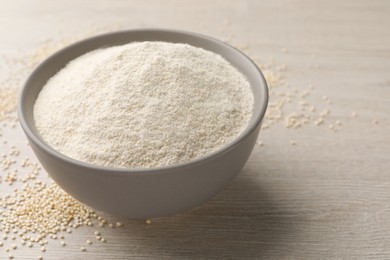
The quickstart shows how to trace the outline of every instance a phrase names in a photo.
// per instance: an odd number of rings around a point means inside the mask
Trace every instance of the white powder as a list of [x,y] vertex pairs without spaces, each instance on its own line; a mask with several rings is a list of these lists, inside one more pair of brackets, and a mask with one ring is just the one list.
[[40,92],[34,107],[34,118],[37,129],[46,142],[60,152],[75,159],[97,165],[125,168],[146,168],[170,165],[189,161],[217,150],[233,140],[245,129],[251,116],[253,107],[253,95],[248,82],[242,74],[219,55],[190,45],[159,42],[141,42],[92,51],[72,61],[49,80]]

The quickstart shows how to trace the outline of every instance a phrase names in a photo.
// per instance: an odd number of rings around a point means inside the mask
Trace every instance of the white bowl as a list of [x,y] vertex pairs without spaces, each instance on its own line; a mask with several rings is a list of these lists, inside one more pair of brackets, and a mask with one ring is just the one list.
[[[165,216],[181,212],[192,208],[216,195],[220,191],[238,174],[246,162],[256,142],[268,102],[268,91],[264,77],[256,65],[246,56],[236,49],[222,42],[212,38],[194,33],[172,30],[143,29],[111,33],[87,39],[66,47],[45,60],[30,76],[23,87],[18,103],[18,113],[21,124],[33,150],[44,168],[59,186],[79,201],[97,210],[124,217],[133,218],[147,218]],[[246,76],[251,86],[254,96],[254,105],[253,114],[247,127],[239,137],[219,150],[205,156],[192,161],[172,166],[147,169],[128,169],[104,167],[93,165],[73,159],[55,150],[46,143],[39,134],[34,124],[33,115],[33,107],[38,94],[49,78],[62,68],[70,61],[83,54],[92,50],[103,47],[126,44],[135,41],[160,41],[180,43],[184,43],[203,48],[221,55]]]

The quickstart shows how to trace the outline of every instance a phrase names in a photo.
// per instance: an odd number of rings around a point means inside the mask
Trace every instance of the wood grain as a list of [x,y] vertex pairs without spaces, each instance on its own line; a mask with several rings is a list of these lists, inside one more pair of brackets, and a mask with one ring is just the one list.
[[[45,259],[390,259],[390,123],[388,117],[390,110],[390,3],[386,1],[207,1],[59,1],[16,1],[4,0],[0,9],[0,54],[17,55],[18,49],[29,50],[44,38],[58,39],[89,31],[93,27],[116,28],[117,24],[125,28],[154,27],[176,28],[198,32],[225,39],[239,46],[249,45],[243,50],[255,59],[266,60],[273,58],[276,64],[287,64],[286,81],[293,87],[303,91],[310,83],[315,87],[308,99],[319,107],[325,107],[321,98],[324,94],[332,101],[329,123],[339,119],[343,124],[336,133],[325,127],[310,126],[300,129],[286,129],[282,123],[260,133],[265,146],[257,146],[242,172],[224,191],[210,201],[184,214],[154,220],[150,226],[138,220],[121,220],[126,226],[121,229],[104,229],[108,243],[95,243],[85,252],[79,252],[80,245],[85,246],[85,239],[94,239],[93,229],[82,228],[65,237],[68,244],[65,248],[51,241],[45,253],[40,253],[38,248],[20,248],[13,252],[15,259],[35,259],[42,254]],[[5,129],[4,136],[9,140],[7,145],[0,145],[1,150],[15,143],[23,148],[23,154],[32,155],[20,130]],[[5,194],[11,189],[2,182],[0,193]],[[0,248],[0,260],[7,257],[4,248]],[[290,146],[289,140],[296,140],[297,146]],[[358,114],[357,118],[350,117],[353,110]],[[378,119],[377,126],[371,122]]]

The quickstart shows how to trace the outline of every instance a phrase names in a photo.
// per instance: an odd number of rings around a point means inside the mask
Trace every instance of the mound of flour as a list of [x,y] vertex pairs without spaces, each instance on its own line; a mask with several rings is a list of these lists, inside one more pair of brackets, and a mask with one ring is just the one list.
[[189,161],[217,150],[233,140],[245,129],[251,116],[253,107],[253,95],[248,82],[242,74],[219,55],[190,45],[159,42],[139,42],[125,45],[95,50],[79,57],[72,61],[49,80],[39,94],[34,107],[34,118],[36,126],[43,139],[56,150],[75,159],[97,165],[124,168],[146,168],[171,165]]

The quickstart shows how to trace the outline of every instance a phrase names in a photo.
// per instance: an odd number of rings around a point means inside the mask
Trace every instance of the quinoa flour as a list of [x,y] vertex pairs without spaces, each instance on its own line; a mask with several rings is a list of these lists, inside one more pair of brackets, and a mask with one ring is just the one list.
[[248,81],[240,72],[219,55],[190,45],[159,42],[139,42],[125,45],[95,50],[79,57],[72,61],[49,80],[39,94],[34,107],[34,118],[36,126],[43,139],[51,146],[63,154],[78,160],[97,165],[124,168],[146,168],[171,165],[189,161],[219,149],[237,137],[246,127],[252,114],[253,104],[253,95]]

